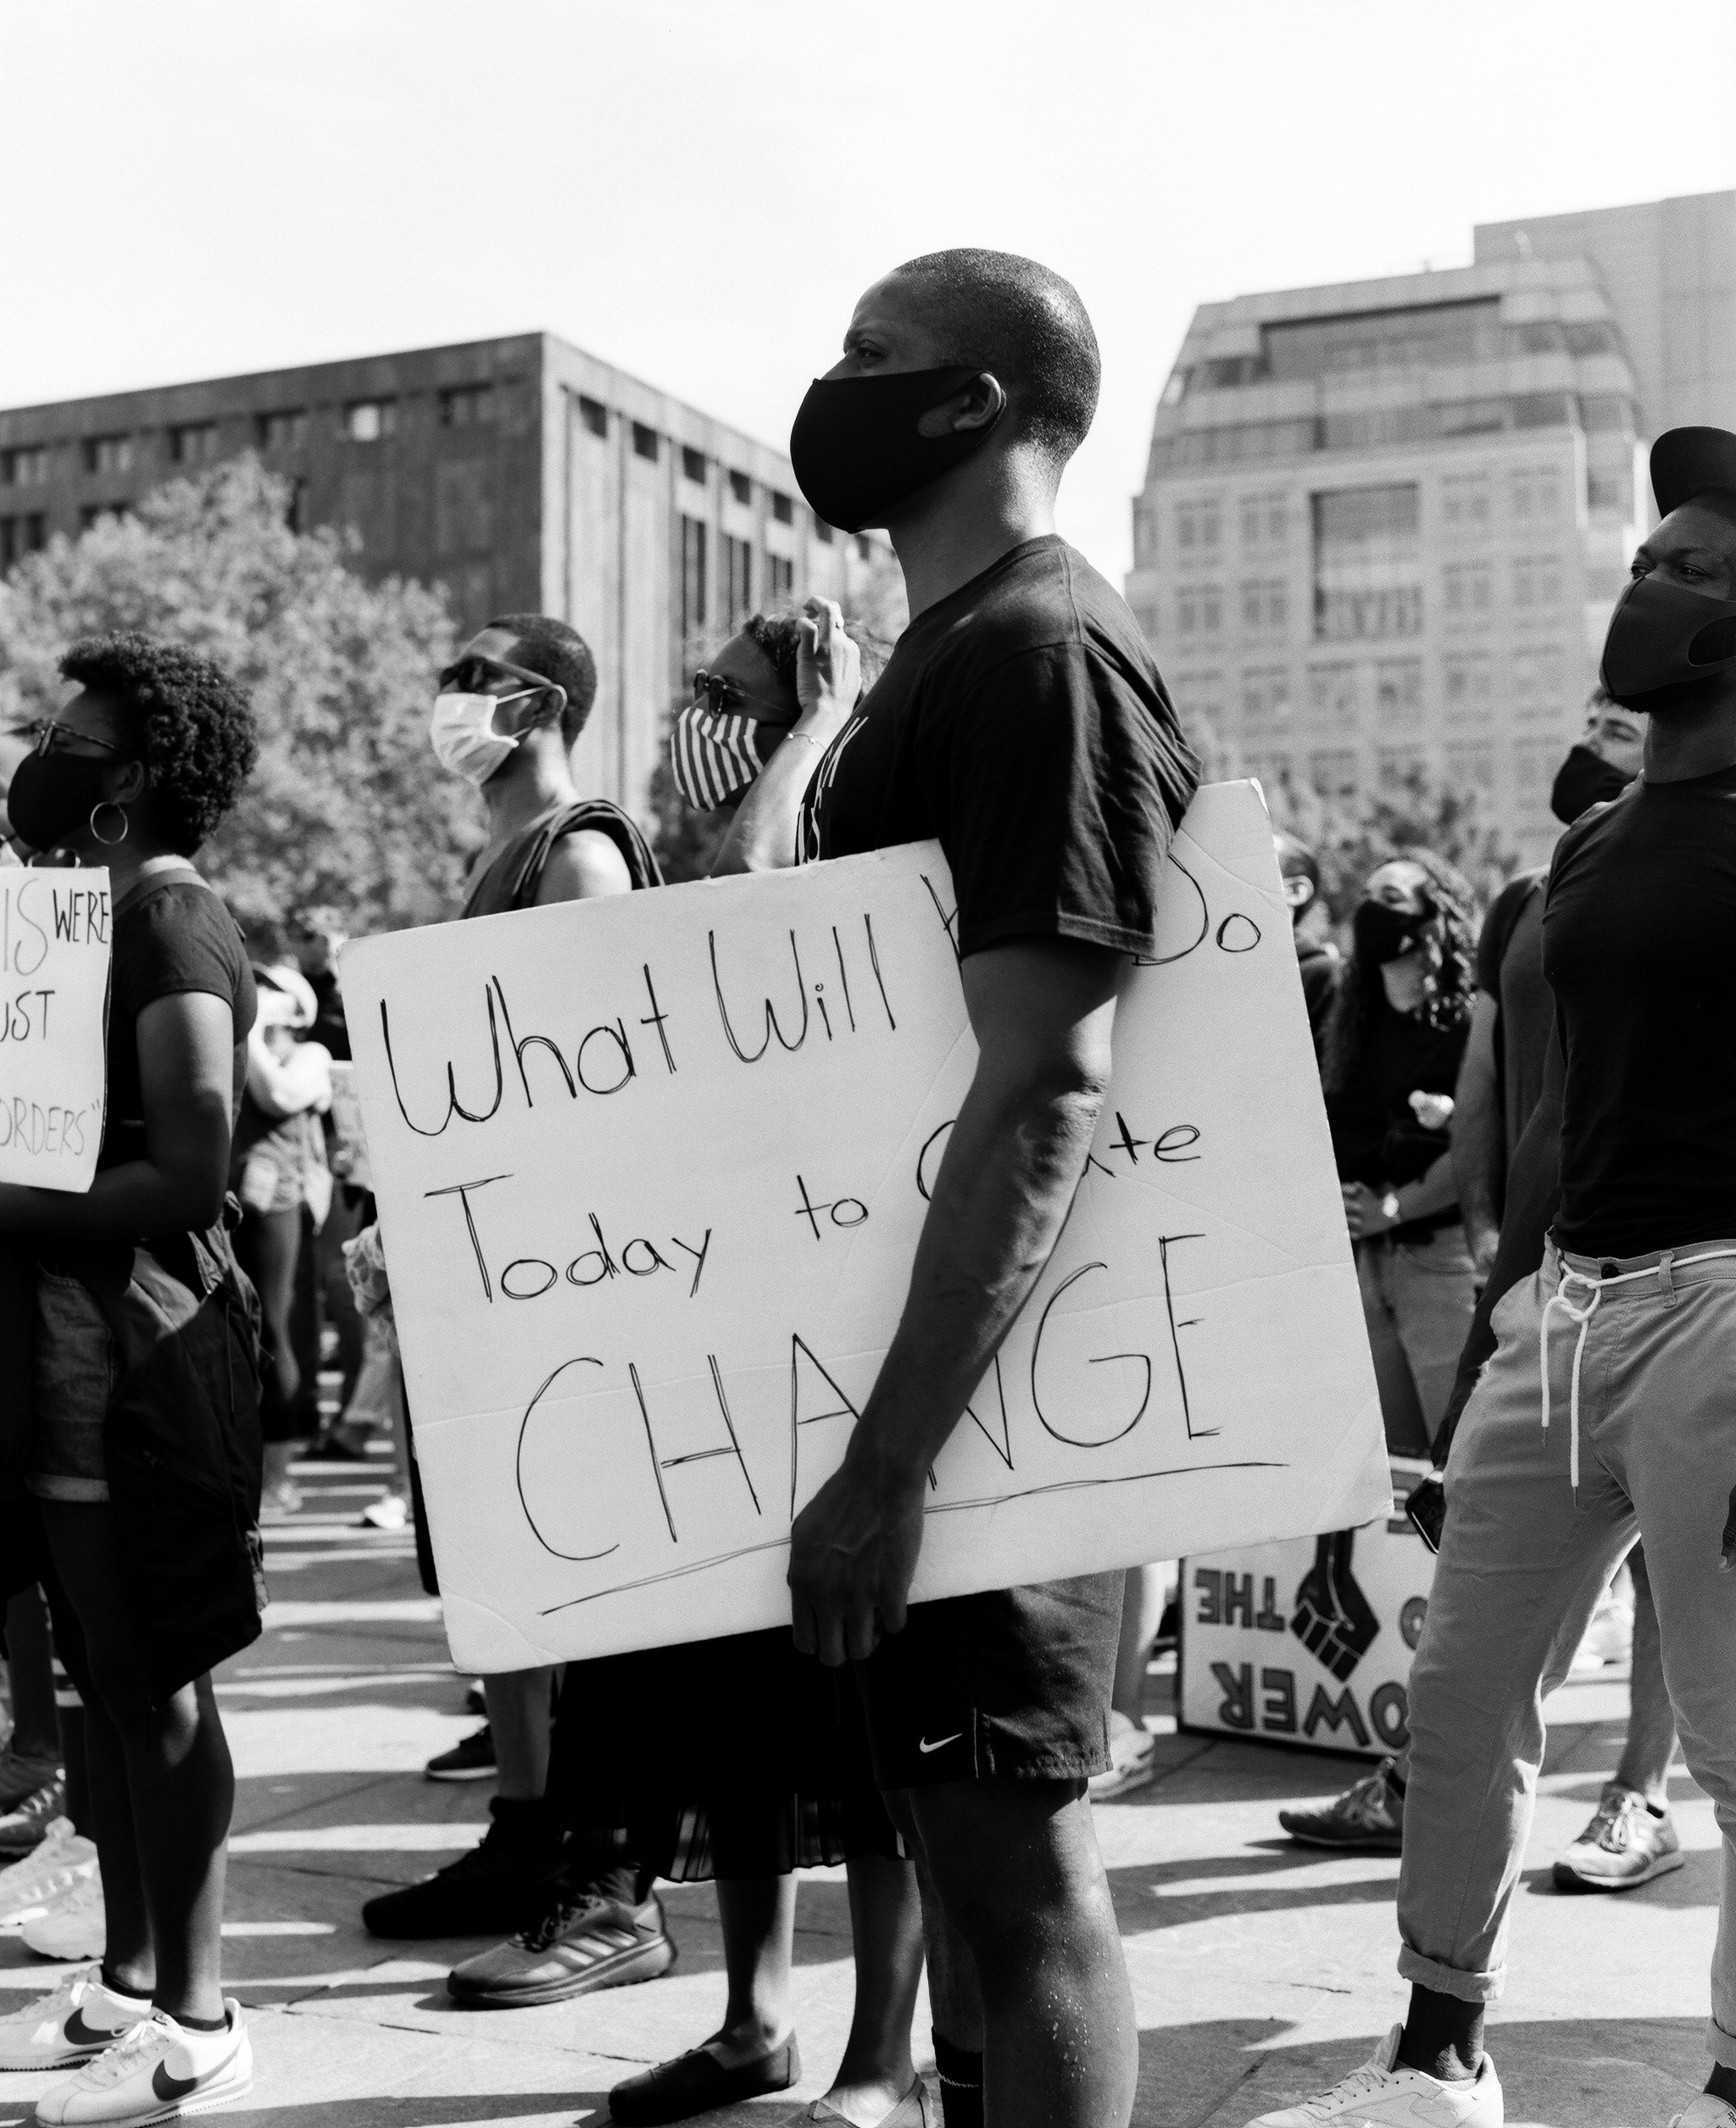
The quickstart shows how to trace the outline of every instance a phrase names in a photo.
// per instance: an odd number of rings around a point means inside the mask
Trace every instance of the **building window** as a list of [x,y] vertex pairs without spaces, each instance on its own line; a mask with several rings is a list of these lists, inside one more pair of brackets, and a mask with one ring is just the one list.
[[1455,791],[1475,791],[1487,797],[1493,795],[1495,782],[1495,764],[1493,747],[1486,744],[1449,746],[1444,754],[1449,785]]
[[394,398],[357,400],[348,404],[345,409],[342,433],[350,440],[364,443],[379,441],[394,435],[397,424],[397,403]]
[[1241,541],[1244,548],[1282,548],[1288,534],[1288,503],[1283,493],[1247,495],[1242,498],[1239,507]]
[[1246,582],[1241,586],[1240,600],[1243,628],[1258,633],[1281,634],[1288,625],[1288,589],[1284,582]]
[[1416,784],[1427,776],[1427,760],[1423,751],[1418,747],[1388,747],[1380,749],[1378,759],[1378,776],[1381,785],[1387,788],[1401,788]]
[[1516,560],[1513,566],[1513,599],[1516,608],[1552,610],[1559,604],[1561,594],[1560,567],[1555,557]]
[[1492,663],[1487,653],[1448,657],[1443,664],[1443,689],[1445,720],[1449,722],[1473,722],[1485,720],[1489,713],[1492,693]]
[[793,596],[794,571],[793,560],[769,554],[766,558],[768,577],[768,600],[774,604]]
[[793,521],[793,513],[792,498],[787,494],[774,489],[770,491],[772,516],[776,521],[787,524]]
[[685,446],[682,449],[682,468],[684,478],[704,486],[706,477],[706,459],[704,452]]
[[1381,639],[1418,635],[1422,623],[1418,488],[1415,482],[1317,493],[1312,499],[1314,526],[1315,635],[1324,640]]
[[131,471],[134,463],[134,440],[130,435],[117,434],[86,438],[83,445],[83,462],[86,471],[92,473],[113,473]]
[[753,585],[752,549],[750,541],[726,533],[722,535],[724,587],[727,622],[732,627],[752,612],[754,604]]
[[257,440],[261,448],[270,450],[300,448],[305,442],[307,419],[305,409],[295,409],[265,413],[258,417],[256,427]]
[[1243,678],[1243,729],[1249,736],[1268,736],[1287,721],[1290,712],[1288,671],[1282,668],[1245,671]]
[[684,514],[682,518],[681,628],[684,643],[698,634],[706,625],[707,605],[708,528],[704,521]]
[[1379,721],[1383,727],[1415,727],[1420,721],[1422,705],[1422,670],[1420,659],[1380,661],[1376,669],[1376,698]]
[[1490,571],[1484,563],[1449,565],[1443,573],[1444,610],[1449,617],[1462,618],[1488,615],[1492,604]]
[[632,446],[635,454],[654,463],[658,461],[659,454],[659,437],[654,427],[634,421],[632,426]]
[[1221,539],[1221,514],[1219,500],[1214,496],[1179,502],[1177,506],[1177,544],[1182,551],[1216,549]]
[[1511,476],[1510,491],[1511,514],[1516,521],[1546,521],[1556,517],[1561,509],[1561,490],[1558,471],[1555,466],[1516,471]]
[[1173,699],[1185,721],[1190,725],[1197,718],[1221,731],[1225,719],[1224,680],[1221,672],[1216,671],[1180,672],[1174,682]]
[[46,484],[48,476],[48,451],[45,445],[13,448],[0,453],[0,484],[29,486]]
[[1183,636],[1215,635],[1221,632],[1222,601],[1221,588],[1215,586],[1182,587],[1177,596],[1177,633]]
[[1554,713],[1563,708],[1561,654],[1557,647],[1550,646],[1520,649],[1514,654],[1512,667],[1515,704],[1520,713],[1530,717]]
[[1514,749],[1516,790],[1521,813],[1538,819],[1552,818],[1550,802],[1555,777],[1561,762],[1561,741],[1554,740],[1519,744]]
[[741,471],[731,471],[728,476],[731,494],[735,502],[744,506],[751,505],[752,499],[752,483],[750,476]]
[[460,427],[492,422],[495,417],[495,399],[492,384],[484,383],[441,390],[438,399],[440,425],[448,427]]
[[208,464],[218,456],[218,429],[214,421],[174,426],[170,431],[170,454],[174,463],[183,465]]
[[1626,518],[1631,510],[1631,492],[1628,480],[1625,474],[1589,474],[1587,483],[1589,506],[1593,509],[1613,510]]
[[1489,484],[1487,474],[1449,476],[1441,486],[1441,515],[1444,526],[1458,533],[1488,526],[1490,510]]
[[821,543],[831,544],[833,540],[833,529],[828,523],[816,517],[812,522],[815,538]]
[[578,398],[578,409],[581,424],[590,432],[599,438],[606,438],[609,432],[608,410],[603,404],[581,393]]
[[101,523],[118,523],[130,514],[130,504],[125,499],[105,504],[87,505],[81,508],[80,514],[81,529],[86,531]]
[[1310,708],[1317,721],[1340,730],[1355,730],[1359,719],[1359,666],[1349,664],[1334,664],[1310,668],[1309,675]]

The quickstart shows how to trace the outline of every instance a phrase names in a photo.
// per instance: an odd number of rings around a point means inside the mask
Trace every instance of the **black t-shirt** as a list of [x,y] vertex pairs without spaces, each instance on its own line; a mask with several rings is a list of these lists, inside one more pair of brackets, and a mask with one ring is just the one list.
[[107,1123],[99,1167],[111,1167],[142,1156],[145,1150],[142,1097],[136,1036],[136,1020],[147,1006],[165,996],[198,992],[217,995],[231,1006],[234,1030],[234,1103],[238,1107],[247,1071],[247,1039],[258,1008],[254,982],[239,928],[214,890],[188,877],[151,886],[114,918],[108,1045]]
[[1490,909],[1479,937],[1477,963],[1477,986],[1494,999],[1498,1007],[1496,1050],[1502,1100],[1505,1151],[1510,1161],[1540,1095],[1555,1004],[1543,965],[1542,922],[1547,868],[1518,874],[1500,890]]
[[1296,941],[1300,976],[1316,1056],[1321,1050],[1326,1022],[1333,1003],[1342,960],[1334,948],[1321,941]]
[[[1453,1094],[1468,1034],[1468,1019],[1438,1030],[1417,1016],[1394,1011],[1383,995],[1372,1009],[1357,1069],[1347,1085],[1327,1096],[1327,1108],[1340,1180],[1359,1181],[1377,1190],[1418,1180],[1449,1146],[1447,1133],[1423,1130],[1409,1100],[1412,1091]],[[1421,1228],[1447,1223],[1458,1215],[1451,1210],[1407,1225]],[[1348,965],[1343,980],[1355,979]]]
[[1736,766],[1685,782],[1633,784],[1622,796],[1583,817],[1562,837],[1550,872],[1544,924],[1544,969],[1555,996],[1566,1070],[1561,1139],[1561,1200],[1554,1232],[1562,1248],[1608,1257],[1639,1255],[1736,1235]]
[[1170,841],[1199,782],[1199,770],[1144,640],[1123,601],[1077,553],[1052,534],[1023,543],[911,622],[862,709],[822,760],[810,793],[804,841],[807,855],[832,858],[935,837],[953,872],[961,956],[1017,937],[1060,937],[1141,953],[1155,948],[1155,902]]

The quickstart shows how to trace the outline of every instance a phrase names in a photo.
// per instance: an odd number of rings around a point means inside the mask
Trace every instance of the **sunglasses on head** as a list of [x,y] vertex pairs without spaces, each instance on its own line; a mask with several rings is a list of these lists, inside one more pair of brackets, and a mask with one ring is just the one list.
[[702,668],[695,671],[693,681],[694,705],[705,702],[715,714],[723,714],[730,708],[743,702],[745,699],[739,687],[725,677]]
[[87,744],[115,753],[123,750],[119,744],[70,727],[52,718],[9,727],[7,736],[29,740],[34,753],[44,755],[54,751],[73,751],[77,744]]

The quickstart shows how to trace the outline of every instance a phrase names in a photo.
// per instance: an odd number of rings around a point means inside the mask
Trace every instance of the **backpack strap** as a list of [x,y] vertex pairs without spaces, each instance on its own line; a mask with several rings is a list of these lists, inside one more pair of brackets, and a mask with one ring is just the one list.
[[633,889],[662,885],[662,875],[655,856],[636,822],[621,809],[605,799],[581,799],[553,811],[529,834],[507,880],[510,909],[531,906],[556,844],[571,833],[587,831],[604,833],[616,844],[626,865]]

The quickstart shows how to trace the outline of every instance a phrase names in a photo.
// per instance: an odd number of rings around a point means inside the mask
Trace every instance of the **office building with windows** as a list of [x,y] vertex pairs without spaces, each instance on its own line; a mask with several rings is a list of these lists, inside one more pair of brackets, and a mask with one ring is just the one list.
[[361,572],[442,582],[464,628],[504,612],[537,610],[570,620],[596,654],[600,687],[579,760],[587,787],[641,810],[671,704],[706,644],[747,614],[818,593],[849,604],[886,604],[898,571],[883,537],[848,536],[818,521],[799,497],[787,457],[545,332],[0,411],[0,568],[135,502],[161,482],[250,450],[293,482],[297,524],[353,528]]
[[1483,794],[1488,816],[1527,861],[1542,861],[1557,831],[1547,805],[1554,772],[1582,720],[1609,616],[1634,547],[1655,518],[1643,454],[1653,436],[1683,421],[1736,427],[1736,192],[1479,228],[1471,266],[1215,302],[1198,309],[1160,398],[1144,487],[1133,504],[1134,561],[1127,591],[1184,716],[1210,727],[1230,768],[1348,801],[1415,777]]

